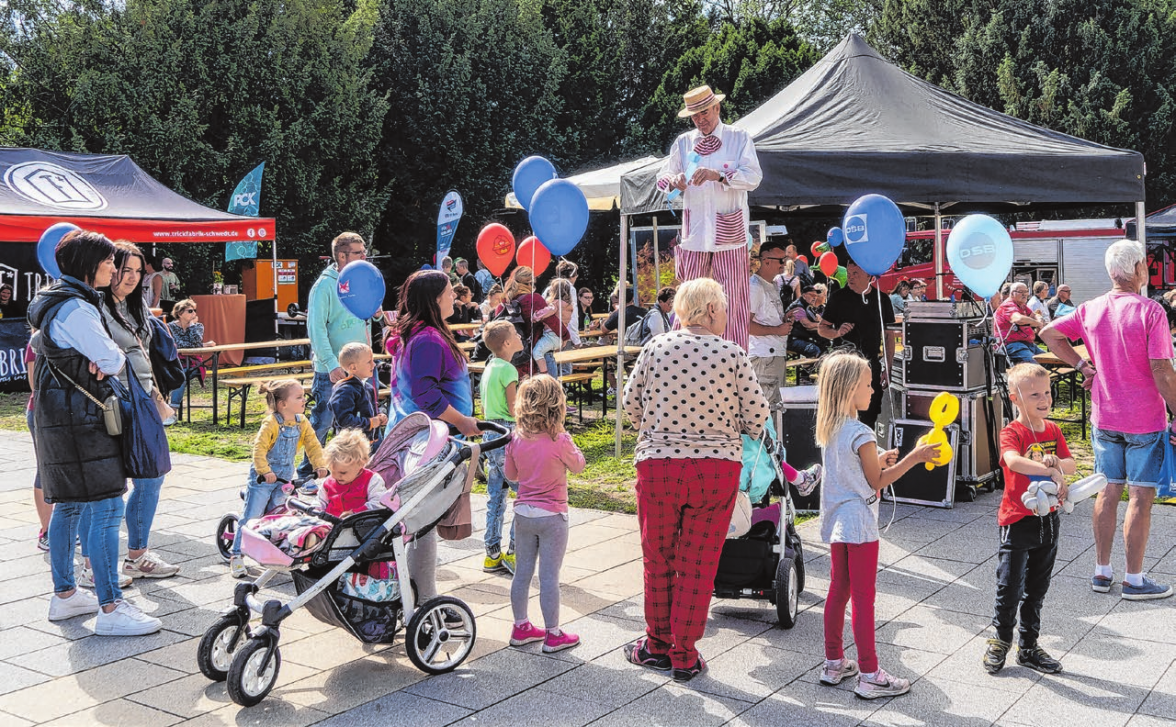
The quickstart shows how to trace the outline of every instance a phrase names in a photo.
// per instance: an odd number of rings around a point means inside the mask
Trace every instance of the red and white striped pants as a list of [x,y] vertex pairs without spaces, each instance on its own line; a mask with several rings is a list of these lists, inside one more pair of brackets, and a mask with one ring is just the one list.
[[675,270],[677,279],[681,282],[707,277],[714,279],[724,288],[728,301],[728,320],[724,338],[737,344],[746,351],[748,346],[750,314],[750,256],[748,247],[742,246],[734,249],[711,253],[685,250],[679,247],[675,250]]

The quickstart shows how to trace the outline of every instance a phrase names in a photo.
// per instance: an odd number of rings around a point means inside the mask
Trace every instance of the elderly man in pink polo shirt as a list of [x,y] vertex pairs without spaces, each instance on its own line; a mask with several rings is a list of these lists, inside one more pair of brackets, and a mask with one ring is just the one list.
[[[1144,246],[1136,241],[1121,240],[1108,247],[1104,264],[1113,284],[1111,291],[1079,306],[1075,312],[1052,322],[1040,334],[1053,354],[1085,376],[1084,386],[1092,390],[1092,440],[1096,471],[1105,475],[1109,484],[1096,500],[1093,517],[1096,554],[1095,572],[1090,582],[1095,592],[1110,592],[1114,579],[1110,560],[1119,504],[1125,485],[1130,496],[1123,528],[1126,554],[1126,568],[1121,597],[1127,600],[1150,600],[1172,596],[1172,586],[1155,582],[1141,572],[1150,531],[1151,509],[1163,472],[1168,425],[1167,408],[1176,412],[1176,372],[1172,365],[1174,350],[1165,312],[1158,303],[1138,294],[1149,278]],[[1085,341],[1091,360],[1081,358],[1069,342],[1080,338]]]

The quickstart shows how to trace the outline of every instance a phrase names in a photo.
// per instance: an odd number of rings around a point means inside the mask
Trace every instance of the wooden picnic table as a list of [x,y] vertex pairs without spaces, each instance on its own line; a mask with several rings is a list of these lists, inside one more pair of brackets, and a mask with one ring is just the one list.
[[[1051,379],[1069,378],[1071,395],[1070,402],[1071,409],[1073,402],[1073,395],[1077,389],[1080,401],[1080,412],[1078,418],[1070,417],[1066,418],[1058,417],[1049,417],[1054,421],[1072,423],[1076,423],[1080,425],[1083,438],[1087,436],[1087,391],[1078,384],[1077,377],[1078,372],[1047,349],[1047,352],[1034,355],[1034,360],[1039,364],[1051,370]],[[1079,354],[1080,358],[1089,359],[1088,351],[1085,345],[1073,345],[1074,350]]]
[[218,379],[221,354],[230,351],[240,351],[270,348],[278,348],[310,345],[310,338],[292,339],[263,342],[217,344],[219,345],[187,349],[178,349],[181,355],[201,358],[202,365],[206,362],[211,365],[213,385],[213,408],[214,425],[218,423],[218,396],[219,392]]
[[482,322],[477,322],[475,323],[471,323],[447,324],[447,327],[452,331],[458,333],[477,331],[483,326]]
[[[557,364],[597,363],[602,364],[603,378],[602,386],[607,388],[607,376],[610,362],[616,361],[617,348],[614,344],[604,346],[590,346],[556,352],[552,354]],[[485,362],[467,362],[468,371],[472,374],[481,375],[485,369]],[[628,346],[624,348],[625,355],[634,356],[640,354],[642,347]],[[607,395],[603,397],[602,415],[607,416]]]

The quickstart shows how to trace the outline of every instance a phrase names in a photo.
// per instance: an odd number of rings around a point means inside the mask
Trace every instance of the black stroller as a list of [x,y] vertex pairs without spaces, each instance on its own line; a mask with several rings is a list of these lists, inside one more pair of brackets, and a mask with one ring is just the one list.
[[[394,426],[369,466],[383,476],[390,490],[380,503],[387,509],[367,510],[339,519],[292,497],[286,504],[298,512],[298,545],[308,544],[304,550],[281,549],[263,534],[267,518],[253,520],[239,528],[243,554],[266,568],[256,582],[239,584],[235,589],[233,606],[202,635],[197,654],[200,671],[212,681],[225,681],[230,699],[245,707],[261,702],[275,685],[281,662],[279,643],[281,622],[303,607],[319,621],[342,628],[364,643],[391,643],[401,626],[406,626],[406,651],[414,666],[435,675],[456,669],[471,653],[476,637],[476,624],[469,606],[459,599],[442,595],[418,605],[407,556],[407,540],[428,534],[465,492],[469,462],[477,448],[448,436],[448,426],[417,412]],[[380,594],[366,598],[349,592],[341,579],[370,572],[370,566],[386,567],[396,575],[369,583],[383,588]],[[290,573],[297,595],[287,602],[258,599],[257,592],[279,573]],[[503,436],[483,446],[486,450],[504,446],[511,440],[507,429],[488,422],[479,422],[479,429],[500,432]],[[399,507],[393,512],[393,496],[399,496]],[[260,616],[260,625],[250,624],[255,614]]]
[[[749,452],[753,447],[758,453],[750,459],[756,463],[756,470],[762,463],[770,473],[771,481],[762,498],[751,504],[750,527],[744,536],[727,538],[724,544],[715,580],[714,597],[728,599],[766,599],[775,605],[780,625],[791,629],[797,621],[798,597],[804,588],[805,576],[802,542],[794,526],[796,512],[780,465],[785,454],[773,427],[768,427],[762,441],[744,437],[744,451]],[[745,455],[745,467],[749,457]]]

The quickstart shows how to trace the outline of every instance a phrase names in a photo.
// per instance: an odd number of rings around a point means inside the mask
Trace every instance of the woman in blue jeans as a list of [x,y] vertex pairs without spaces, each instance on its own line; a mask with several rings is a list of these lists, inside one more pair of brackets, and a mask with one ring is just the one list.
[[[118,529],[124,510],[122,496],[127,490],[120,441],[108,432],[101,404],[113,393],[105,378],[120,373],[127,358],[107,333],[98,308],[102,300],[95,288],[108,285],[114,270],[114,245],[98,233],[78,231],[63,237],[54,254],[62,275],[53,285],[39,293],[29,309],[28,319],[35,332],[31,343],[39,357],[34,372],[34,440],[38,471],[46,501],[55,504],[49,531],[50,558],[54,589],[49,608],[49,620],[58,621],[97,613],[95,632],[99,635],[140,635],[157,632],[162,623],[123,599],[118,583]],[[78,588],[74,576],[73,547],[84,515],[89,525],[80,529],[82,542],[92,556],[94,594]]]
[[[132,370],[145,391],[162,398],[162,393],[155,390],[151,366],[148,354],[152,330],[149,321],[150,312],[144,302],[141,281],[146,265],[143,253],[132,243],[120,241],[115,244],[115,272],[109,285],[102,290],[105,294],[102,313],[112,338],[126,356],[127,367],[120,373],[120,380],[126,381]],[[168,563],[147,548],[164,476],[153,478],[133,478],[133,490],[126,504],[126,520],[128,536],[128,555],[122,566],[122,575],[134,578],[165,578],[177,574],[179,567]],[[83,570],[82,583],[86,583],[88,570]]]

